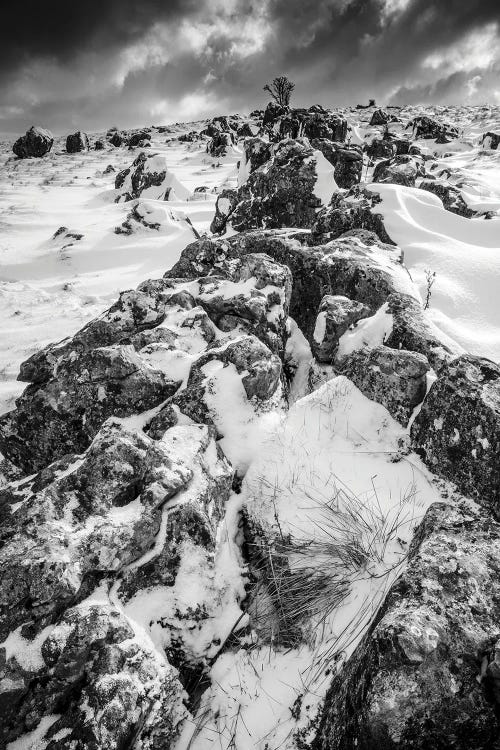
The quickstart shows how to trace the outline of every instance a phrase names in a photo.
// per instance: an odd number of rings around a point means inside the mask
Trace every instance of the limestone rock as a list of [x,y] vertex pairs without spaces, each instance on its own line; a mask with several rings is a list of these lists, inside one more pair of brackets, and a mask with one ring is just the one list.
[[435,473],[454,482],[460,491],[489,506],[498,516],[500,497],[500,464],[497,459],[500,449],[500,368],[491,361],[470,355],[462,355],[443,367],[438,378],[431,388],[412,429],[412,438],[416,449]]
[[41,157],[45,156],[51,149],[54,142],[54,139],[50,131],[37,126],[32,126],[28,131],[15,142],[12,148],[14,154],[20,158]]

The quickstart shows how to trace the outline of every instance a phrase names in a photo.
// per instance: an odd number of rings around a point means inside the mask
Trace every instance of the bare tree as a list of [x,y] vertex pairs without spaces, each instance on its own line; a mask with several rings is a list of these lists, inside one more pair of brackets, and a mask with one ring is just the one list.
[[269,92],[278,105],[285,107],[289,105],[292,92],[296,85],[285,76],[280,76],[273,79],[272,84],[266,84],[262,89]]
[[424,310],[429,308],[432,291],[432,287],[435,281],[436,277],[436,272],[429,269],[425,269],[426,285],[426,297],[424,305]]

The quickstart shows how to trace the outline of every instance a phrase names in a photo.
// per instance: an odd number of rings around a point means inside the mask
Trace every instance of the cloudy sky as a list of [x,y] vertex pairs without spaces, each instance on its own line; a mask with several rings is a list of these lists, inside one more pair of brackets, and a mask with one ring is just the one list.
[[500,0],[276,0],[89,0],[73,3],[63,0],[7,0],[0,28],[0,132],[17,132],[37,123],[62,134],[78,127],[86,130],[159,124],[263,107],[268,100],[261,87],[275,75],[286,74],[296,83],[295,102],[299,105],[317,102],[330,106],[354,104],[375,97],[379,103],[500,103]]

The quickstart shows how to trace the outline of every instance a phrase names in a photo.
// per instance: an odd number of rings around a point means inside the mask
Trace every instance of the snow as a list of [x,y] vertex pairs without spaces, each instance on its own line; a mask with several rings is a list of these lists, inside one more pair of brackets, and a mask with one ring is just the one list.
[[[137,153],[121,148],[70,155],[58,150],[57,139],[53,151],[44,159],[10,160],[11,141],[0,141],[0,221],[2,225],[0,244],[0,316],[2,320],[0,335],[0,413],[11,408],[25,385],[16,381],[20,363],[43,346],[72,334],[114,302],[120,291],[136,287],[143,279],[161,277],[177,260],[183,248],[195,239],[192,229],[182,217],[187,215],[198,232],[207,232],[215,211],[216,189],[236,186],[238,152],[216,167],[206,153],[204,142],[187,145],[174,141],[166,143],[163,135],[152,131],[152,147],[168,164],[177,198],[166,203],[142,196],[139,202],[149,222],[161,221],[159,231],[143,229],[130,235],[115,234],[114,230],[124,222],[134,202],[115,203],[114,180],[117,172],[131,165]],[[62,235],[53,240],[53,235],[62,226],[84,236],[80,240]],[[202,185],[208,188],[201,201],[191,199],[195,188]],[[116,168],[114,173],[103,175],[103,169],[109,162]]]
[[334,167],[319,150],[314,150],[312,159],[315,161],[316,181],[313,192],[320,201],[323,206],[329,205],[333,193],[339,191],[334,176]]
[[21,668],[30,672],[37,672],[45,665],[41,652],[41,648],[42,644],[52,630],[53,626],[48,626],[40,631],[35,638],[31,641],[25,638],[20,634],[23,626],[19,626],[18,628],[10,633],[6,640],[0,643],[0,648],[5,648],[5,659],[7,660],[14,657]]
[[383,344],[392,331],[393,325],[393,318],[392,314],[388,312],[388,303],[384,303],[373,316],[360,320],[353,328],[347,331],[340,337],[337,351],[335,356],[337,363],[349,354],[357,350],[367,347],[371,348]]
[[[349,594],[321,625],[312,618],[308,642],[286,649],[253,640],[220,656],[211,669],[211,687],[203,698],[202,707],[177,742],[176,750],[203,750],[219,737],[224,748],[233,740],[238,750],[296,747],[294,733],[302,729],[307,736],[309,722],[314,719],[330,682],[325,671],[349,656],[362,636],[391,584],[403,568],[413,529],[430,503],[439,499],[439,494],[432,484],[430,475],[416,455],[410,453],[398,460],[400,442],[405,440],[405,430],[394,421],[383,407],[368,400],[345,377],[337,377],[296,403],[261,443],[243,481],[242,500],[261,523],[273,524],[278,517],[281,534],[290,533],[299,540],[320,540],[335,527],[324,530],[322,508],[329,498],[355,497],[368,523],[368,539],[381,553],[365,568],[351,575]],[[395,521],[398,533],[378,541],[376,517],[383,518],[387,530]],[[332,559],[321,557],[306,561],[325,570],[338,564]]]
[[36,728],[33,731],[22,736],[16,740],[7,744],[7,750],[44,750],[50,740],[43,740],[48,730],[61,716],[50,714],[43,717]]
[[418,286],[423,300],[426,295],[426,271],[436,272],[436,276],[432,291],[428,316],[443,334],[451,338],[468,352],[500,361],[500,321],[498,295],[500,284],[500,220],[467,219],[445,210],[437,196],[422,190],[395,185],[374,183],[368,187],[381,194],[382,202],[376,209],[382,214],[388,234],[404,251],[405,262],[414,281]]

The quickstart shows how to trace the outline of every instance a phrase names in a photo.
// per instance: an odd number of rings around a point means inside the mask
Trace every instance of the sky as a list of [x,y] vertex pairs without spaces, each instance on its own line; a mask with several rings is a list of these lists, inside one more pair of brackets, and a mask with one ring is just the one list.
[[320,103],[328,107],[354,105],[374,97],[379,104],[435,103],[442,104],[500,104],[500,0],[231,0],[87,0],[70,4],[67,0],[26,0],[21,4],[6,0],[0,27],[0,131],[17,133],[37,124],[62,134],[76,130],[99,131],[114,125],[125,128],[190,120],[265,107],[268,98],[261,88],[276,75],[286,75],[296,83],[293,102],[298,106]]

